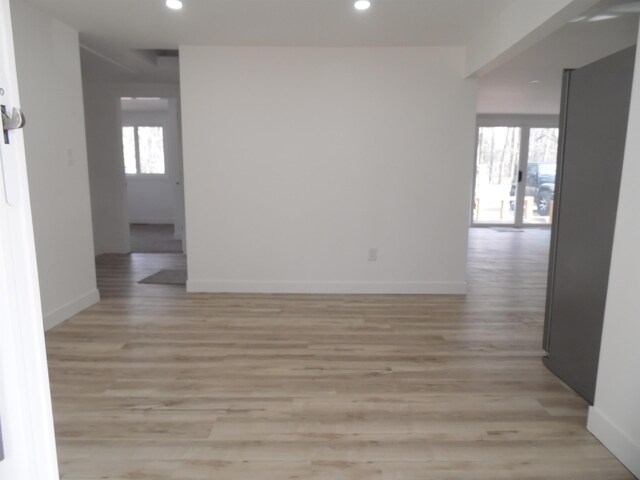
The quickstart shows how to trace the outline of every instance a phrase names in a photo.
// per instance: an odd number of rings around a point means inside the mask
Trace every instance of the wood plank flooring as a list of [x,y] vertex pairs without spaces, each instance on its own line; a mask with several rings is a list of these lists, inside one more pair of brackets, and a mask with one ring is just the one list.
[[516,234],[474,229],[470,236],[468,296],[186,295],[184,287],[136,284],[138,280],[162,268],[180,268],[186,261],[179,255],[102,256],[98,260],[99,285],[103,301],[46,334],[60,467],[62,479],[228,479],[259,480],[292,479],[370,480],[627,479],[634,478],[585,428],[587,405],[541,365],[541,343],[549,234],[541,229]]

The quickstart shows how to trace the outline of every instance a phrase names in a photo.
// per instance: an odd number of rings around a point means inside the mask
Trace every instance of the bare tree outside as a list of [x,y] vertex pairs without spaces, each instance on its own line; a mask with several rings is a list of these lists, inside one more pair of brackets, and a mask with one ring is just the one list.
[[165,168],[164,142],[163,127],[157,126],[126,126],[122,128],[123,154],[126,175],[162,175],[166,173]]
[[[474,201],[474,223],[497,223],[514,224],[516,216],[516,198],[517,188],[524,188],[523,223],[550,223],[555,181],[556,160],[558,147],[558,128],[499,127],[479,127],[478,132],[478,142],[476,164],[476,179]],[[526,168],[520,168],[521,139],[523,133],[529,135],[529,146],[526,158],[522,159],[526,164]],[[519,169],[523,170],[523,183],[516,183]]]
[[509,207],[510,192],[519,161],[521,132],[520,127],[480,127],[478,134],[478,145],[476,171],[475,199],[474,204],[477,223],[513,223],[514,219],[513,213]]
[[530,131],[529,152],[528,163],[546,163],[550,162],[555,163],[557,160],[558,136],[560,131],[556,128],[531,128]]
[[547,224],[551,222],[551,214],[555,190],[559,128],[531,128],[529,132],[529,143],[525,189],[525,208],[524,223],[531,224]]

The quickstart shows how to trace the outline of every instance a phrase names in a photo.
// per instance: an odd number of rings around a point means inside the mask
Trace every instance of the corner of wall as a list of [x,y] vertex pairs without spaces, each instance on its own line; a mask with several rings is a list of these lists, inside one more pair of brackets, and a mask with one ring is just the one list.
[[604,414],[596,407],[589,407],[587,429],[629,469],[635,477],[640,477],[640,445],[627,435]]
[[77,314],[95,304],[99,302],[100,298],[99,291],[94,289],[54,310],[43,314],[45,332],[62,323]]

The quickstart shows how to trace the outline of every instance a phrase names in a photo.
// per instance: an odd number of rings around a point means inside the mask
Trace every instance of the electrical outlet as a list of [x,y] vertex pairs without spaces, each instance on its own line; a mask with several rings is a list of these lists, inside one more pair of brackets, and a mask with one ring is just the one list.
[[370,262],[374,262],[377,261],[378,253],[378,249],[376,248],[370,248],[369,251],[368,255],[368,259]]

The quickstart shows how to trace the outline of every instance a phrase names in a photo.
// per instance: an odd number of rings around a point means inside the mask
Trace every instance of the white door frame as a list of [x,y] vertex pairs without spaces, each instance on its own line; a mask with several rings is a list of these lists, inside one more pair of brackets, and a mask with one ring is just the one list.
[[535,128],[557,128],[559,124],[559,115],[518,115],[496,114],[478,114],[476,124],[476,146],[473,160],[472,193],[472,199],[475,195],[478,146],[478,129],[482,127],[513,127],[521,129],[520,149],[518,167],[523,174],[523,179],[516,191],[514,223],[476,223],[472,211],[470,221],[470,227],[514,227],[518,228],[527,227],[539,228],[551,225],[537,224],[525,224],[523,216],[524,208],[525,186],[528,160],[530,129]]
[[[174,225],[180,225],[176,232],[182,241],[183,253],[186,253],[186,239],[183,168],[181,109],[181,94],[179,86],[158,84],[160,85],[135,85],[117,86],[110,92],[113,96],[112,100],[117,104],[118,120],[118,129],[120,133],[123,126],[121,104],[121,97],[157,97],[167,99],[171,102],[175,102],[176,118],[169,121],[165,128],[165,133],[178,136],[174,143],[176,151],[172,152],[165,150],[165,155],[175,155],[172,171],[167,173],[174,177],[175,193],[174,206],[175,210],[174,219]],[[129,228],[130,224],[127,191],[125,187],[124,192],[123,206],[124,212],[122,217],[124,223],[123,227],[127,233],[127,243],[130,247]],[[128,180],[124,170],[124,163],[121,133],[120,134],[120,142],[118,148],[117,168],[122,180],[126,186]]]
[[[23,136],[20,130],[9,131],[9,144],[0,136],[1,167],[0,172],[0,419],[2,426],[4,458],[0,463],[0,479],[49,480],[59,479],[44,338],[44,334],[28,186]],[[9,0],[0,0],[0,103],[10,111],[19,106],[19,102]]]

